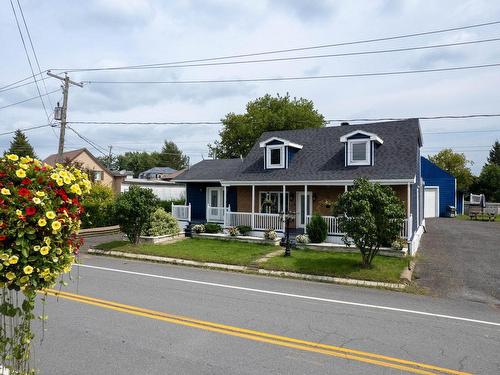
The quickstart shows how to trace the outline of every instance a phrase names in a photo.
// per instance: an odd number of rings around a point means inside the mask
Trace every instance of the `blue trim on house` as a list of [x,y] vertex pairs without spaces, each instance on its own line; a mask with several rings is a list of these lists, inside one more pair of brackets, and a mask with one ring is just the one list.
[[[421,169],[423,178],[426,186],[439,186],[439,216],[443,217],[448,215],[448,206],[455,206],[455,198],[456,194],[455,185],[455,177],[442,169],[424,157],[421,157]],[[457,206],[458,204],[458,195],[457,197]]]
[[220,187],[220,184],[216,183],[186,183],[186,202],[191,204],[191,218],[193,222],[206,222],[206,205],[207,207],[206,197],[207,187]]

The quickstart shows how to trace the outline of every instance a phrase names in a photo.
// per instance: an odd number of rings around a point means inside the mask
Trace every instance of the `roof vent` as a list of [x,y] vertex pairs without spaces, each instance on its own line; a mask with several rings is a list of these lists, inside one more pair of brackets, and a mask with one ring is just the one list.
[[344,126],[348,126],[349,124],[349,122],[341,122],[341,124],[339,125]]

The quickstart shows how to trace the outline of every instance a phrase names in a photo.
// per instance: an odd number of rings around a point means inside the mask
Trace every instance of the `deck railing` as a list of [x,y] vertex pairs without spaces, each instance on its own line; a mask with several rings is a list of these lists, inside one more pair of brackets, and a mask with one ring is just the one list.
[[178,205],[172,204],[172,214],[177,220],[186,221],[191,221],[191,204],[185,205]]
[[242,212],[234,212],[228,211],[226,214],[226,226],[237,226],[242,225],[252,227],[252,213]]
[[[327,231],[328,235],[343,235],[339,228],[339,222],[338,217],[330,216],[322,216],[323,220],[326,222],[327,226]],[[306,219],[306,226],[310,221],[312,216],[307,214]]]
[[401,226],[400,236],[408,240],[411,238],[412,232],[412,224],[413,226],[412,214],[410,214],[410,216],[404,220],[402,227]]
[[207,222],[218,222],[223,223],[224,221],[224,217],[227,210],[227,208],[223,207],[212,207],[209,205],[207,205],[206,218]]
[[274,229],[277,231],[283,231],[283,224],[282,219],[280,214],[262,213],[254,213],[254,225],[253,229],[259,230]]

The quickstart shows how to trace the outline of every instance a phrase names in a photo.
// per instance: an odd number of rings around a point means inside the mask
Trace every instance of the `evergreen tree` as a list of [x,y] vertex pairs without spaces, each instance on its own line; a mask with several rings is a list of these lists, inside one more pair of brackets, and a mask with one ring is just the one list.
[[169,167],[178,170],[185,169],[188,165],[189,160],[188,156],[184,155],[174,142],[166,140],[161,151],[159,154],[159,162],[158,166],[163,167]]
[[33,148],[25,135],[20,129],[15,131],[14,137],[10,144],[10,149],[9,147],[8,153],[17,155],[22,156],[29,156],[33,158],[37,158]]
[[492,147],[492,148],[490,151],[487,161],[489,164],[493,164],[500,165],[500,143],[497,139]]

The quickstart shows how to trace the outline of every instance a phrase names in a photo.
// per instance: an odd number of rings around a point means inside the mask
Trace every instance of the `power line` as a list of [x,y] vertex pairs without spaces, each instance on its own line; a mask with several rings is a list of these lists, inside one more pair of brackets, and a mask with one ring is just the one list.
[[69,126],[66,127],[71,130],[73,132],[80,138],[83,140],[91,146],[97,151],[106,156],[108,156],[107,152],[104,152],[102,151],[106,149],[102,146],[101,146],[88,138],[82,135],[71,127]]
[[0,133],[0,136],[5,135],[12,134],[16,132],[17,130],[21,130],[22,132],[27,131],[28,131],[41,128],[50,127],[53,125],[49,124],[44,124],[46,125],[42,125],[25,128],[17,129],[13,131],[3,132],[5,133]]
[[[32,79],[34,77],[31,75],[27,77],[16,81],[1,87],[0,86],[0,91],[7,91],[3,89],[5,89],[22,82]],[[36,76],[44,74],[48,71],[46,70],[39,74],[35,74],[38,75]],[[33,82],[29,82],[28,84],[32,84],[35,82],[31,81]],[[40,77],[39,80],[41,79]]]
[[[20,84],[12,86],[8,86],[10,87],[0,89],[0,93],[22,87],[36,83],[33,81],[29,82],[27,82]],[[37,81],[44,81],[48,79],[48,77],[42,77],[37,79],[39,80]],[[30,79],[32,78],[31,76]]]
[[492,39],[487,39],[450,43],[433,45],[399,48],[365,51],[328,54],[290,57],[273,58],[252,60],[216,62],[202,63],[186,64],[160,65],[151,66],[131,67],[97,68],[84,68],[69,70],[73,72],[110,71],[129,70],[163,69],[193,67],[202,67],[228,65],[260,63],[287,61],[292,61],[323,58],[342,57],[353,56],[392,53],[439,48],[468,45],[480,43],[485,43],[499,41],[500,38],[490,38]]
[[240,79],[200,80],[168,81],[92,81],[94,80],[83,81],[83,83],[94,84],[198,84],[221,83],[234,83],[257,82],[282,81],[307,80],[345,78],[383,76],[400,75],[449,71],[454,71],[495,67],[500,66],[500,63],[493,63],[491,64],[487,64],[463,66],[459,66],[443,68],[421,69],[401,71],[374,72],[364,73],[355,73],[332,75],[283,77],[255,78]]
[[[51,91],[45,94],[41,94],[37,96],[32,97],[21,101],[9,104],[5,106],[0,107],[0,110],[3,109],[20,104],[33,100],[37,99],[41,96],[46,96],[59,91],[59,89],[55,89],[57,90]],[[50,119],[48,118],[49,123],[50,123]]]
[[[308,50],[336,47],[361,44],[401,39],[449,32],[495,25],[500,23],[500,21],[489,22],[476,24],[457,27],[429,31],[399,35],[384,37],[367,39],[319,45],[302,47],[268,51],[251,53],[239,54],[214,57],[197,59],[186,60],[149,64],[132,65],[119,67],[108,67],[92,68],[95,70],[111,70],[119,68],[128,68],[128,69],[160,66],[178,64],[192,63],[230,59],[241,58],[246,57],[293,52]],[[70,72],[89,70],[84,68],[76,69],[57,68],[56,70]]]

